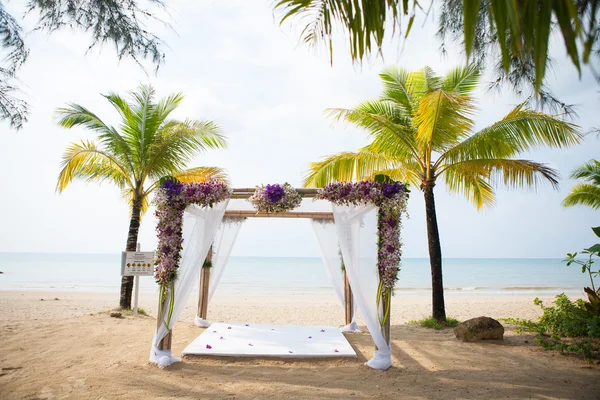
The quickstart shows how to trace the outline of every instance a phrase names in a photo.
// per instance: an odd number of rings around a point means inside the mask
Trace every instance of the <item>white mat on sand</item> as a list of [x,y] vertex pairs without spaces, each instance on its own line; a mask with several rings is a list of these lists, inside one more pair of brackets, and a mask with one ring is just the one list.
[[183,350],[182,355],[194,355],[269,357],[301,358],[326,357],[356,357],[355,351],[338,328],[325,326],[297,326],[213,323],[199,336]]

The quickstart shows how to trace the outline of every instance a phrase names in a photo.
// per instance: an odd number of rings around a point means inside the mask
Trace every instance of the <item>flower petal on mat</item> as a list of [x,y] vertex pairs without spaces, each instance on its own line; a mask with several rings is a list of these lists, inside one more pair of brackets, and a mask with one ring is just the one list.
[[290,350],[289,353],[292,354],[294,352]]
[[325,330],[323,329],[321,329],[320,332],[325,332]]
[[245,324],[245,326],[249,326],[249,324]]
[[206,346],[207,349],[212,349],[212,346],[208,344]]
[[222,336],[219,338],[222,340],[225,338]]
[[308,336],[308,339],[312,339],[312,336]]
[[340,351],[337,349],[336,349],[333,351],[337,353]]
[[252,346],[254,345],[250,343],[247,345]]
[[229,329],[233,329],[230,327],[226,328]]

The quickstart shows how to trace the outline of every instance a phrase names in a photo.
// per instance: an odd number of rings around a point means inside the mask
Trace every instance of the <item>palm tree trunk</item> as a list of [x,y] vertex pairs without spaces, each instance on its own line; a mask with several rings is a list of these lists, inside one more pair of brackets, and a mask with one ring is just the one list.
[[[138,234],[140,225],[141,201],[135,199],[132,209],[131,217],[126,247],[126,251],[136,251],[137,246]],[[121,309],[131,309],[131,303],[134,280],[134,276],[123,276],[121,282],[120,305]]]
[[434,184],[422,185],[425,201],[428,241],[432,281],[432,312],[433,318],[441,322],[446,322],[443,282],[442,275],[442,258],[439,234],[435,207],[434,192],[433,194]]

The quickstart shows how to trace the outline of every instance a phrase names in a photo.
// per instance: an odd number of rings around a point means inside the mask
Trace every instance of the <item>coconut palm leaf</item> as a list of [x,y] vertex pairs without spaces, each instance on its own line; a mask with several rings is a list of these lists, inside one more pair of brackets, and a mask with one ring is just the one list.
[[595,209],[600,209],[600,186],[589,184],[581,183],[574,186],[571,190],[568,196],[564,199],[562,203],[564,207],[572,207],[577,205],[581,205],[589,207]]
[[405,69],[397,67],[390,67],[383,70],[379,75],[382,81],[383,87],[383,93],[380,100],[386,100],[394,103],[396,106],[401,107],[403,112],[408,116],[412,115],[413,100],[409,92],[408,83],[409,71]]
[[118,187],[122,189],[133,186],[126,167],[121,164],[118,159],[111,154],[100,149],[94,142],[83,141],[80,143],[74,143],[69,146],[63,155],[57,186],[57,191],[61,192],[75,179],[82,179],[88,181],[103,181],[108,180]]
[[[419,106],[413,120],[416,127],[416,139],[421,149],[430,149],[427,151],[442,151],[452,146],[460,139],[464,138],[471,130],[474,123],[470,116],[473,110],[473,106],[470,98],[466,96],[458,95],[440,90],[435,90],[423,96],[419,102]],[[431,160],[427,160],[427,166]]]
[[183,122],[175,121],[168,121],[161,130],[148,150],[147,161],[146,165],[143,171],[144,175],[154,179],[158,179],[163,176],[169,175],[174,171],[183,169],[185,165],[195,154],[212,149],[224,148],[226,145],[225,137],[221,134],[220,128],[214,123],[210,121],[188,121]]
[[578,167],[571,173],[570,178],[582,180],[584,182],[575,185],[571,190],[569,194],[562,203],[564,207],[571,207],[577,205],[582,205],[590,207],[594,209],[600,209],[600,162],[596,160],[590,160],[590,161]]
[[478,175],[488,180],[494,187],[503,184],[506,188],[515,189],[531,188],[535,190],[543,184],[548,183],[555,188],[558,188],[559,178],[557,171],[543,164],[527,160],[505,159],[476,159],[463,161],[441,168],[438,172],[440,175],[449,170],[460,170],[474,175]]
[[97,132],[100,144],[105,148],[124,165],[130,169],[133,167],[131,157],[131,152],[128,144],[115,128],[106,124],[95,114],[83,106],[72,103],[68,103],[68,107],[58,108],[55,113],[58,125],[67,128],[82,127]]
[[372,136],[376,137],[380,134],[390,135],[394,135],[398,138],[398,142],[403,143],[404,153],[410,153],[413,158],[419,158],[419,150],[418,145],[412,132],[414,129],[409,125],[405,125],[411,122],[406,120],[396,107],[396,110],[391,102],[384,101],[371,101],[362,103],[355,109],[326,109],[326,115],[333,118],[334,122],[342,120],[352,123],[367,130]]
[[[382,1],[362,0],[278,0],[274,8],[282,11],[281,24],[291,17],[307,22],[301,32],[301,41],[314,46],[319,42],[325,42],[330,50],[330,57],[333,57],[332,38],[334,27],[337,22],[342,22],[350,44],[350,50],[353,60],[361,60],[372,51],[381,49],[386,29],[400,30],[400,15],[406,15],[415,6],[409,7],[409,0],[398,1],[386,0]],[[392,22],[387,26],[386,21]]]
[[385,156],[364,150],[355,153],[349,152],[340,153],[327,157],[321,161],[311,163],[309,170],[303,181],[303,187],[322,187],[331,182],[340,182],[356,180],[361,180],[374,175],[379,171],[388,170],[395,166],[393,161]]
[[600,186],[600,162],[596,160],[590,160],[590,161],[578,167],[571,173],[570,178],[573,179],[581,179],[590,183]]
[[479,83],[481,74],[479,68],[473,64],[455,68],[448,72],[445,76],[442,83],[442,89],[446,92],[453,93],[465,96],[470,95],[476,88]]
[[449,190],[462,194],[479,209],[485,206],[491,206],[495,205],[495,197],[493,188],[486,177],[475,171],[468,169],[449,167],[444,174],[444,180]]
[[525,104],[520,104],[508,113],[503,119],[476,133],[447,151],[438,162],[445,160],[450,163],[466,159],[481,158],[505,158],[514,156],[520,153],[544,146],[561,148],[577,144],[583,139],[578,126],[550,115],[523,108]]
[[200,183],[215,180],[225,181],[223,182],[229,183],[228,176],[224,169],[216,167],[197,167],[179,171],[172,176],[179,181],[185,183]]

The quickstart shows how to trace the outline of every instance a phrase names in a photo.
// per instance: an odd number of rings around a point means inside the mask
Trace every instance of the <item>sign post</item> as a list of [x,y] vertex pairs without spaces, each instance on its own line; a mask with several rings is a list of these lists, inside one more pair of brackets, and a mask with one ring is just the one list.
[[139,276],[153,276],[154,272],[154,252],[140,252],[140,244],[138,243],[136,252],[122,252],[121,265],[121,276],[135,276],[134,312],[134,316],[138,316],[139,281]]

